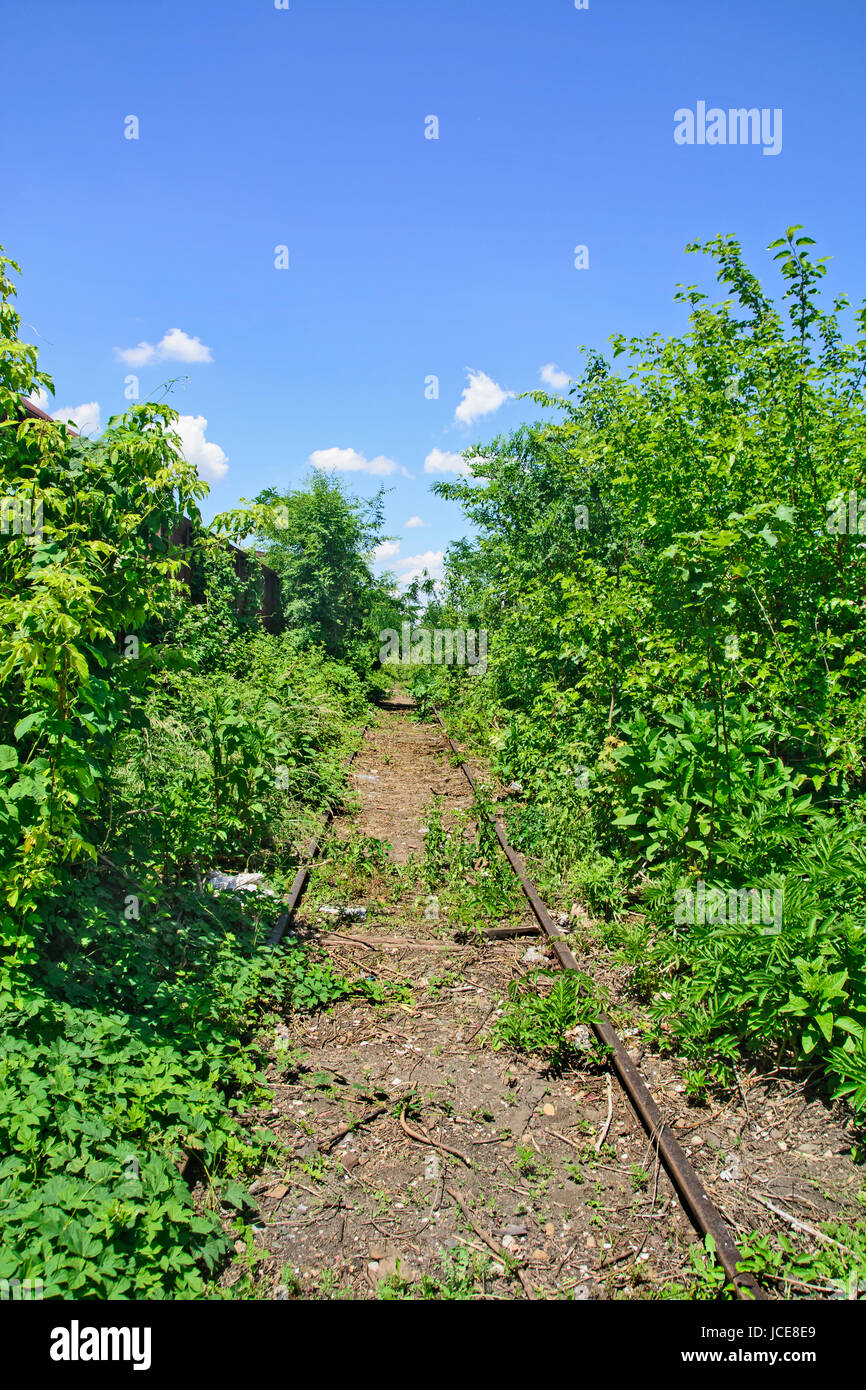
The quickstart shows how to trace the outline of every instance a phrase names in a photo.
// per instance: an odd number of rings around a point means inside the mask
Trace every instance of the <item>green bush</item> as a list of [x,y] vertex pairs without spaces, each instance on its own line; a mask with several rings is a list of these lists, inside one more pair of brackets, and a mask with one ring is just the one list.
[[[633,962],[635,987],[652,995],[660,1036],[687,1053],[696,1086],[729,1075],[738,1050],[822,1066],[833,1089],[861,1110],[866,1103],[862,826],[866,775],[866,678],[862,597],[866,567],[858,497],[866,439],[866,309],[847,319],[845,295],[823,295],[827,258],[812,259],[812,241],[793,226],[772,246],[784,286],[779,305],[762,287],[731,236],[687,248],[711,255],[724,296],[718,303],[693,284],[676,292],[689,317],[682,336],[612,337],[612,361],[594,350],[565,397],[534,391],[531,399],[559,416],[477,445],[469,455],[474,478],[435,485],[440,495],[459,501],[477,534],[449,550],[437,622],[488,627],[488,670],[481,678],[453,672],[419,677],[459,731],[490,755],[493,771],[525,800],[510,816],[512,832],[550,892],[581,890]],[[679,894],[783,893],[782,920],[676,920]]]

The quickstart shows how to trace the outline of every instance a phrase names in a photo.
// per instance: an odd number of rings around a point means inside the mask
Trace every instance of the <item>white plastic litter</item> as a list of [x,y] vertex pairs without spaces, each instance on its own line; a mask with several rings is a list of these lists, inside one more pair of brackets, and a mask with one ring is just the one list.
[[260,873],[248,873],[244,872],[232,875],[215,870],[207,874],[205,882],[212,887],[217,895],[222,891],[239,892],[256,892],[271,897],[277,896],[264,882],[264,875]]

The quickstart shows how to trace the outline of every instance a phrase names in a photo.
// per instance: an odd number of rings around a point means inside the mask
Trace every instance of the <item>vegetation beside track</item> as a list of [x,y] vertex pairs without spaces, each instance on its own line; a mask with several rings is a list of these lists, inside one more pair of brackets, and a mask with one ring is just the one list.
[[[42,503],[42,526],[3,535],[0,547],[0,1152],[0,1279],[39,1280],[45,1297],[195,1297],[229,1247],[218,1208],[243,1210],[247,1198],[235,1179],[270,1138],[250,1115],[262,1097],[256,1039],[268,1018],[320,1006],[364,985],[344,980],[297,942],[276,954],[263,947],[280,907],[263,892],[213,894],[208,871],[260,870],[277,896],[294,875],[300,849],[321,812],[346,794],[341,765],[365,721],[378,607],[403,614],[369,570],[369,551],[381,526],[376,503],[359,503],[322,477],[276,504],[264,502],[203,528],[198,506],[207,490],[181,456],[168,406],[135,405],[94,443],[54,421],[21,420],[18,401],[49,382],[18,333],[9,260],[0,260],[0,456],[5,496]],[[274,563],[289,577],[294,622],[265,633],[258,616],[256,558],[242,581],[218,536],[257,531],[264,545],[285,512],[293,519]],[[167,542],[184,515],[193,522],[195,545],[183,554]],[[193,1161],[199,1201],[178,1170],[185,1155]],[[202,601],[190,605],[185,564]]]
[[531,395],[560,417],[477,445],[468,480],[435,485],[441,495],[459,502],[478,537],[450,548],[444,593],[427,614],[429,627],[486,629],[489,652],[483,675],[441,665],[410,668],[414,694],[447,707],[450,725],[490,758],[494,774],[520,792],[509,814],[509,835],[531,857],[546,892],[583,898],[632,965],[634,987],[653,1005],[657,1044],[687,1057],[692,1094],[733,1085],[738,1057],[820,1073],[833,1094],[866,1111],[866,682],[863,647],[866,556],[859,523],[866,431],[866,318],[862,310],[848,323],[844,295],[824,296],[825,258],[812,259],[811,240],[794,227],[773,246],[785,291],[778,306],[746,265],[732,237],[689,248],[712,257],[725,300],[714,304],[697,285],[678,289],[690,321],[683,337],[613,338],[613,362],[594,352],[567,396]]

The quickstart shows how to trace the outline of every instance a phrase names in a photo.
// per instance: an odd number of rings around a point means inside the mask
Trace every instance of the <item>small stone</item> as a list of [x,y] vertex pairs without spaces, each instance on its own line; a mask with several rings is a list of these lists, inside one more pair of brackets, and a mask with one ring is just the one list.
[[502,1237],[501,1242],[504,1248],[510,1250],[515,1246],[516,1242],[513,1236],[507,1234]]
[[512,1224],[504,1228],[502,1233],[504,1237],[524,1237],[528,1234],[528,1229],[526,1225]]
[[281,1200],[289,1190],[287,1184],[280,1184],[270,1189],[268,1189],[264,1195],[275,1200]]
[[548,1238],[554,1237],[555,1233],[555,1228],[554,1223],[550,1222],[545,1225],[545,1233]]
[[396,1253],[388,1256],[379,1262],[378,1269],[378,1278],[386,1279],[395,1275],[410,1282],[415,1278],[414,1272],[403,1256]]
[[545,1262],[549,1262],[549,1256],[547,1251],[540,1248],[537,1248],[531,1252],[530,1259],[533,1261],[545,1263]]
[[555,1106],[549,1103],[545,1103],[542,1108],[544,1116],[555,1116],[556,1112]]
[[583,1283],[576,1286],[573,1291],[573,1299],[576,1301],[587,1301],[591,1299],[591,1292],[588,1284]]
[[525,952],[521,958],[522,963],[529,964],[542,964],[546,963],[546,956],[537,947],[532,946]]

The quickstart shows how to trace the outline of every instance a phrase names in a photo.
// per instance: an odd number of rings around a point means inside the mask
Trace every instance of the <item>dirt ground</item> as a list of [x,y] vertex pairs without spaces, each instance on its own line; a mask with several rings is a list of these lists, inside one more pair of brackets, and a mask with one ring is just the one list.
[[[542,936],[530,934],[501,941],[455,940],[455,929],[415,870],[423,854],[431,796],[444,798],[446,823],[471,805],[469,790],[438,725],[418,723],[408,701],[397,697],[379,711],[351,768],[360,809],[333,826],[343,846],[369,839],[386,842],[400,875],[370,878],[366,892],[339,902],[327,877],[327,845],[319,884],[314,871],[293,930],[317,938],[338,971],[401,989],[383,1004],[349,999],[320,1014],[290,1017],[275,1031],[268,1077],[274,1102],[256,1118],[284,1143],[289,1157],[252,1186],[261,1210],[253,1225],[261,1297],[643,1299],[675,1284],[688,1289],[696,1279],[689,1249],[698,1240],[649,1141],[603,1061],[552,1073],[538,1057],[493,1049],[489,1031],[512,981],[553,958]],[[851,1159],[847,1116],[799,1080],[740,1072],[738,1092],[719,1107],[696,1104],[686,1094],[678,1063],[644,1050],[641,1010],[624,992],[625,978],[578,913],[571,943],[582,967],[609,991],[616,1020],[652,1092],[733,1232],[795,1230],[794,1223],[863,1215],[857,1197],[863,1179]],[[509,922],[533,928],[532,915],[519,907]],[[240,1260],[225,1276],[228,1286],[241,1276]]]

